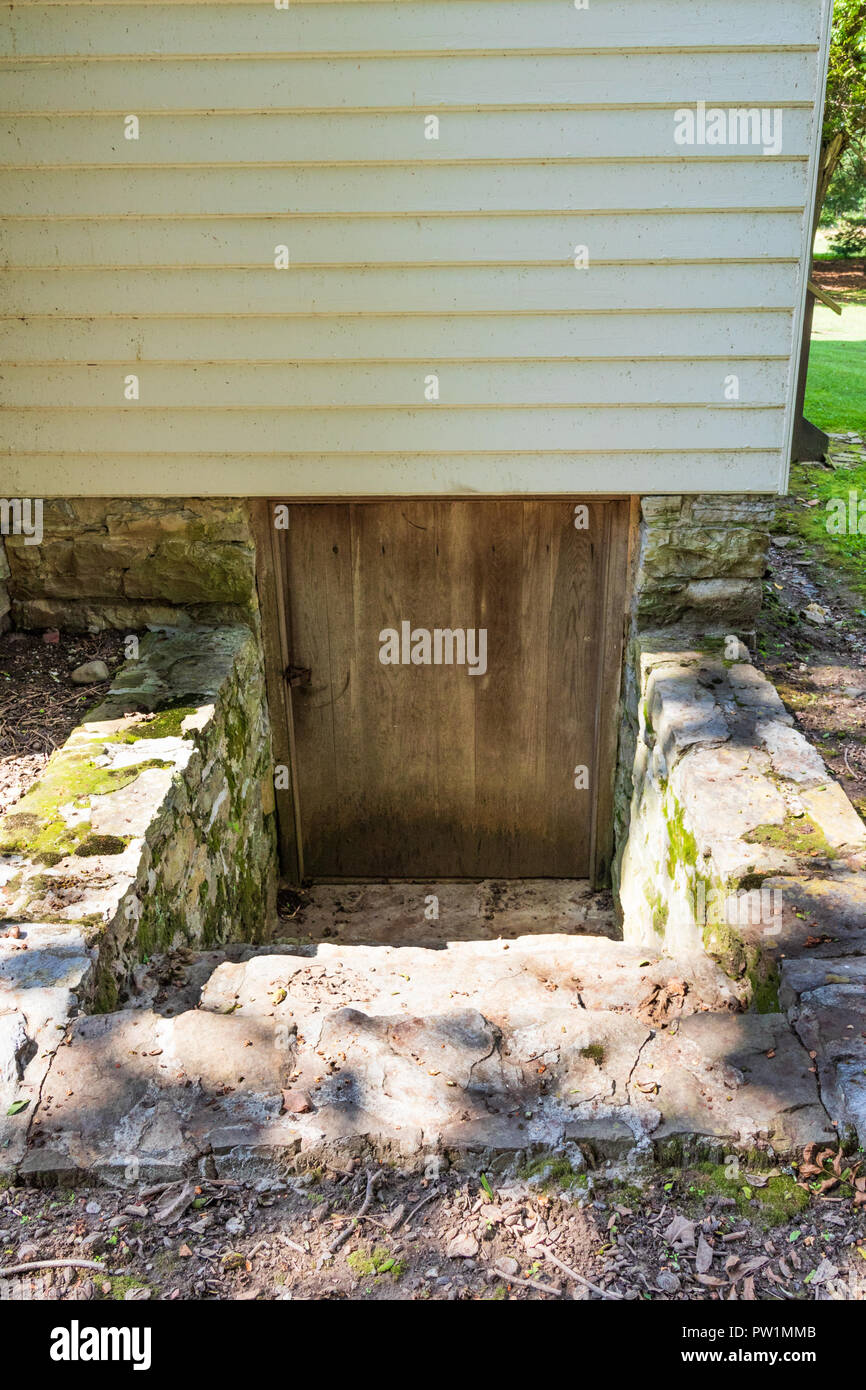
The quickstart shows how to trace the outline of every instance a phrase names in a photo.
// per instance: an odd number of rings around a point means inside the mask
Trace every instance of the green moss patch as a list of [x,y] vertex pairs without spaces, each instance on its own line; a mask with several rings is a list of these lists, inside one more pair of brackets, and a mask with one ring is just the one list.
[[807,815],[799,817],[787,816],[782,825],[759,825],[742,837],[746,842],[759,844],[776,849],[799,858],[822,858],[833,859],[838,856],[815,821]]
[[693,1195],[701,1199],[709,1195],[733,1198],[740,1213],[767,1230],[796,1218],[810,1205],[810,1194],[797,1184],[794,1178],[785,1174],[771,1175],[764,1185],[750,1185],[747,1173],[732,1178],[725,1167],[719,1164],[701,1163],[694,1169],[694,1178],[689,1190]]
[[539,1178],[542,1190],[560,1189],[566,1191],[576,1187],[587,1187],[587,1173],[574,1171],[569,1160],[564,1156],[546,1152],[530,1160],[521,1167],[518,1174],[522,1180],[527,1181],[533,1178]]
[[136,723],[132,728],[116,737],[116,741],[126,743],[134,743],[142,739],[157,739],[173,737],[193,738],[192,731],[183,731],[182,726],[185,719],[197,713],[199,706],[184,705],[159,711]]
[[682,863],[689,867],[696,867],[698,860],[698,848],[696,839],[684,824],[684,809],[679,803],[675,803],[675,807],[667,822],[669,843],[667,858],[667,869],[670,878],[674,878],[678,864]]
[[751,988],[751,1008],[758,1013],[776,1013],[780,1010],[778,993],[780,980],[778,968],[772,960],[761,951],[759,947],[745,941],[733,926],[725,922],[710,922],[703,925],[702,934],[704,948],[709,955],[731,979],[739,980],[746,976]]
[[[133,782],[145,768],[171,765],[159,760],[149,760],[131,767],[111,768],[99,766],[95,760],[102,754],[104,740],[87,745],[67,745],[52,756],[37,782],[0,822],[0,852],[24,854],[34,861],[50,865],[75,852],[81,844],[94,839],[86,819],[70,826],[61,813],[61,806],[86,807],[93,796],[110,794]],[[121,852],[92,850],[84,852]]]
[[348,1255],[346,1262],[357,1278],[388,1276],[396,1280],[402,1276],[406,1267],[404,1260],[391,1254],[385,1246],[376,1246],[371,1249],[367,1247],[361,1248]]
[[75,854],[80,857],[103,855],[113,855],[122,853],[130,841],[129,837],[121,837],[109,835],[98,835],[92,834],[78,844],[75,850]]

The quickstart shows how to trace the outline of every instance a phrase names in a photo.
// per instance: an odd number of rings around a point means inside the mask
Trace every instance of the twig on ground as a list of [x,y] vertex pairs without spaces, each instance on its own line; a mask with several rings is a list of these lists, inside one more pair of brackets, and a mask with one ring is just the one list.
[[327,1248],[327,1254],[333,1256],[356,1228],[359,1220],[365,1216],[372,1202],[375,1188],[381,1176],[381,1171],[377,1171],[368,1174],[366,1191],[362,1206],[351,1222],[331,1243]]
[[[436,1189],[418,1202],[404,1219],[406,1225],[408,1225],[415,1215],[426,1205],[437,1197],[442,1195],[440,1191]],[[402,1223],[398,1222],[394,1229]]]
[[97,1261],[74,1259],[57,1259],[30,1261],[10,1266],[0,1267],[0,1278],[44,1268],[83,1268],[97,1271],[108,1277],[112,1277],[106,1268]]
[[554,1264],[569,1277],[605,1299],[622,1300],[623,1296],[618,1293],[606,1290],[588,1280],[583,1276],[565,1264],[544,1247],[538,1247],[532,1252],[540,1254],[546,1259]]
[[493,1266],[494,1272],[504,1280],[509,1283],[531,1288],[557,1297],[561,1297],[561,1290],[555,1287],[545,1285],[533,1279],[523,1279],[513,1275],[508,1274],[497,1266]]

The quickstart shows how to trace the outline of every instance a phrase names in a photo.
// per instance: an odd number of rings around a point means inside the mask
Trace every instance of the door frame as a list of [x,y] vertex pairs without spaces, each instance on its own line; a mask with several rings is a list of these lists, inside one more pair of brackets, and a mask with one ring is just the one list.
[[[274,508],[279,505],[326,504],[356,505],[430,499],[402,497],[291,497],[249,500],[256,551],[256,572],[274,765],[287,768],[286,786],[275,789],[279,857],[282,878],[296,886],[304,880],[302,809],[299,803],[291,687],[286,674],[292,658],[292,639],[287,602],[286,532],[273,526]],[[594,740],[595,774],[590,846],[590,878],[594,888],[608,887],[614,846],[613,812],[624,649],[633,576],[637,558],[640,509],[638,496],[595,495],[585,500],[605,505],[605,530],[603,538],[602,627],[597,677]],[[509,500],[578,502],[577,494],[455,497],[435,499],[472,503]]]

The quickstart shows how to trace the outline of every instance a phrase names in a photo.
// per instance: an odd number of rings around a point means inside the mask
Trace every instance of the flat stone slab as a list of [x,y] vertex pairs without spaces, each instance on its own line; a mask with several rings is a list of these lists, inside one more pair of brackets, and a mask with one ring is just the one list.
[[838,782],[829,781],[825,785],[804,790],[801,797],[805,810],[820,827],[832,847],[848,851],[861,851],[866,848],[866,827]]
[[866,999],[866,956],[817,957],[810,955],[796,959],[787,959],[782,962],[781,971],[780,1002],[785,1011],[795,1004],[801,995],[828,985],[847,984],[858,986],[863,992]]
[[755,731],[762,744],[770,754],[773,770],[779,775],[799,785],[808,786],[826,782],[829,776],[826,766],[817,751],[801,732],[791,727],[789,722],[773,719],[758,721]]
[[476,1007],[503,1029],[531,1026],[561,1004],[575,1010],[610,1010],[628,1012],[653,1023],[697,1009],[736,1009],[738,1002],[731,980],[703,953],[675,962],[654,952],[599,938],[541,935],[510,941],[450,942],[445,949],[432,951],[416,947],[372,947],[320,944],[313,954],[256,955],[242,963],[221,963],[204,986],[200,1000],[203,1009],[268,1015],[278,1009],[304,1020],[328,1008],[346,1005],[370,1012],[430,1014],[463,1005]]
[[77,1011],[81,997],[89,991],[94,959],[78,929],[50,924],[22,923],[17,926],[18,936],[0,936],[0,1173],[11,1172],[24,1156],[29,1128],[36,1112],[43,1082],[53,1057],[64,1038],[69,1018]]
[[797,1033],[807,1048],[815,1053],[823,1096],[828,1107],[838,1122],[840,1136],[856,1138],[860,1145],[866,1144],[866,1013],[862,964],[858,978],[849,983],[837,983],[843,976],[835,969],[825,971],[834,981],[800,994],[798,1005],[792,1012]]
[[832,1140],[835,1132],[820,1100],[814,1064],[782,1014],[747,1013],[738,1015],[697,1014],[678,1023],[676,1030],[657,1034],[642,1051],[630,1086],[638,1108],[645,1103],[661,1114],[654,1136],[656,1141],[682,1135],[732,1137],[746,1145],[758,1140],[768,1141],[778,1153],[796,1151],[812,1140]]
[[842,872],[829,876],[779,876],[764,880],[763,889],[773,893],[779,910],[773,914],[772,933],[768,935],[763,926],[745,925],[739,929],[743,938],[774,953],[776,958],[798,956],[830,957],[866,954],[866,874]]
[[295,1036],[260,1022],[191,1011],[170,1019],[143,1009],[79,1018],[70,1026],[68,1042],[55,1056],[43,1089],[42,1103],[31,1130],[31,1151],[21,1168],[22,1174],[77,1170],[106,1175],[145,1177],[152,1174],[191,1172],[208,1149],[210,1134],[225,1127],[254,1127],[279,1117],[282,1090],[288,1083],[296,1055]]

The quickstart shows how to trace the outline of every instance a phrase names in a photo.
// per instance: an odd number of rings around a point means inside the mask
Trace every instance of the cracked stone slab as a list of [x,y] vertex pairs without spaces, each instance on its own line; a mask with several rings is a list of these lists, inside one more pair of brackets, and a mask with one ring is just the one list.
[[759,720],[755,726],[755,733],[770,755],[774,771],[780,776],[804,787],[826,782],[829,775],[823,760],[814,747],[799,731],[778,720]]
[[[477,1010],[467,1009],[424,1017],[371,1016],[357,1009],[342,1008],[326,1017],[312,1064],[315,1070],[329,1064],[334,1070],[312,1087],[318,1126],[324,1122],[327,1110],[364,1113],[370,1134],[382,1135],[405,1127],[427,1133],[460,1118],[486,1118],[488,1097],[505,1089],[498,1050],[499,1033]],[[301,1055],[302,1077],[308,1059]]]
[[780,1002],[787,1012],[795,1005],[801,995],[828,985],[848,984],[859,987],[866,998],[866,955],[845,957],[815,958],[811,955],[798,959],[785,959],[781,966]]
[[855,1135],[860,1145],[866,1144],[866,1037],[864,1033],[864,985],[862,978],[847,983],[827,983],[801,994],[792,1014],[797,1032],[806,1047],[815,1053],[824,1102],[837,1124],[840,1137]]
[[207,1150],[209,1133],[226,1125],[257,1124],[279,1117],[281,1094],[294,1064],[295,1042],[292,1034],[277,1035],[271,1024],[193,1011],[168,1019],[145,1009],[79,1018],[71,1025],[69,1042],[56,1053],[43,1087],[31,1152],[21,1166],[21,1175],[48,1171],[90,1170],[101,1174],[183,1174]]
[[552,1010],[540,1019],[509,1034],[503,1042],[502,1057],[509,1090],[531,1094],[544,1087],[545,1094],[554,1096],[565,1106],[572,1109],[588,1105],[625,1106],[629,1104],[628,1082],[642,1048],[651,1036],[649,1028],[627,1014],[582,1010],[578,1011]]
[[759,670],[749,663],[737,663],[728,669],[728,679],[734,699],[738,704],[746,708],[756,715],[777,720],[784,724],[793,724],[793,718],[787,711],[775,687]]
[[812,1062],[784,1015],[748,1013],[737,1015],[703,1013],[683,1020],[674,1031],[659,1033],[643,1049],[629,1089],[638,1112],[646,1103],[661,1113],[661,1120],[653,1135],[656,1141],[693,1134],[724,1138],[733,1137],[744,1143],[766,1140],[780,1153],[794,1152],[812,1140],[831,1141],[836,1134],[821,1102]]
[[692,675],[672,674],[663,669],[653,673],[649,680],[647,697],[651,724],[667,765],[672,766],[675,760],[687,749],[696,745],[718,745],[730,739],[730,731],[717,703]]
[[[0,937],[0,1172],[12,1170],[25,1154],[28,1132],[53,1055],[63,1039],[69,1021],[91,989],[94,959],[78,930],[47,924],[26,923],[18,925],[19,937]],[[8,1113],[13,1104],[21,1107],[14,1115]]]

